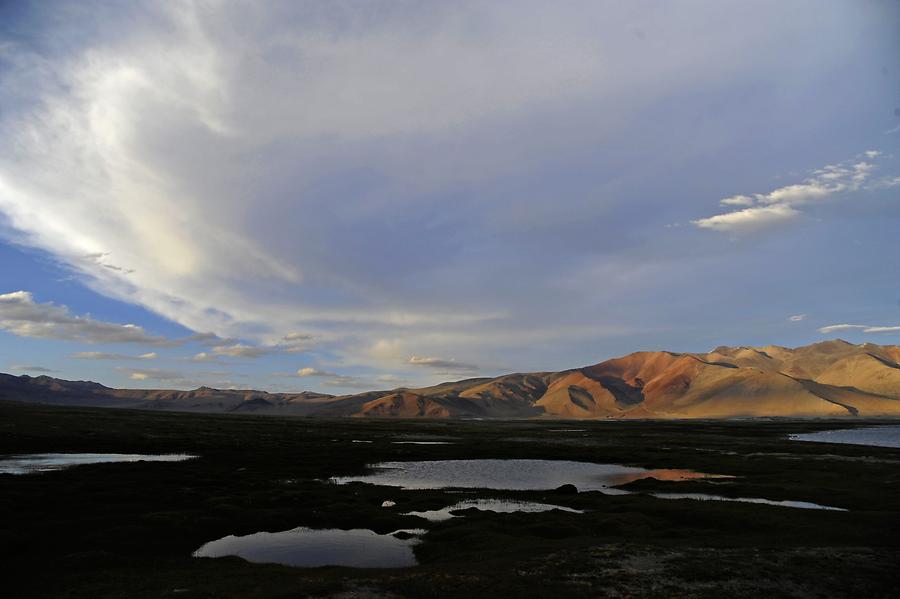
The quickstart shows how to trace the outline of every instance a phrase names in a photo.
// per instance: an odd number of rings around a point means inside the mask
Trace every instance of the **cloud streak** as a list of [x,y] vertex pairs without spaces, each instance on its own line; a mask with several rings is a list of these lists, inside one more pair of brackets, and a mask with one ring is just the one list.
[[423,367],[453,371],[476,371],[479,369],[477,365],[459,362],[453,359],[446,359],[435,357],[412,356],[407,360],[407,364],[418,367]]
[[357,377],[340,374],[311,367],[304,367],[297,370],[296,375],[302,378],[312,378],[321,379],[323,385],[341,388],[358,389],[371,389],[373,384]]
[[818,331],[823,334],[828,334],[841,331],[859,330],[864,333],[879,333],[900,332],[900,326],[879,326],[852,324],[836,324],[834,325],[830,325],[819,328]]
[[138,360],[150,360],[158,358],[158,354],[154,352],[150,352],[139,355],[131,355],[105,352],[89,351],[73,353],[69,358],[83,360],[119,361]]
[[135,343],[161,345],[168,343],[164,337],[149,335],[139,326],[132,324],[118,324],[94,320],[88,316],[76,316],[71,314],[66,306],[59,306],[52,303],[41,303],[35,302],[31,293],[26,291],[18,291],[0,295],[0,328],[17,336],[85,342],[90,343]]
[[10,365],[10,370],[22,372],[29,372],[43,374],[48,374],[57,372],[56,370],[49,368],[41,366],[35,365]]
[[875,164],[865,160],[875,160],[883,154],[879,151],[869,150],[860,155],[865,159],[830,165],[814,170],[810,177],[801,183],[786,185],[770,192],[751,195],[736,195],[719,201],[720,205],[741,209],[691,221],[696,227],[718,231],[741,234],[755,232],[792,221],[803,214],[799,208],[812,202],[821,201],[839,194],[882,187],[892,179],[887,179],[871,182],[871,178],[876,168]]

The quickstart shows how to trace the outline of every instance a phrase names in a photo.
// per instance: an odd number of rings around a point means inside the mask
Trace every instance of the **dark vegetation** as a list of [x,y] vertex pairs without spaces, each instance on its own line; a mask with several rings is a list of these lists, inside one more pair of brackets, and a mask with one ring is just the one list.
[[[0,475],[0,555],[4,597],[276,597],[337,596],[464,597],[520,595],[524,597],[601,596],[626,597],[893,597],[900,579],[900,449],[790,442],[786,434],[867,424],[861,421],[577,421],[454,421],[279,418],[142,412],[0,402],[0,455],[35,452],[193,453],[203,457],[188,462],[104,464],[28,476]],[[638,481],[627,488],[809,501],[849,509],[844,513],[733,503],[658,499],[645,495],[609,496],[598,493],[409,491],[359,484],[329,485],[328,477],[365,472],[365,464],[384,460],[505,457],[561,459],[694,469],[738,476],[734,481],[679,482]],[[285,530],[299,526],[372,529],[384,533],[403,528],[429,528],[416,550],[419,567],[394,570],[363,570],[333,567],[306,569],[248,563],[238,558],[198,559],[190,556],[202,543],[230,534]],[[583,509],[586,513],[495,514],[469,510],[464,517],[434,524],[400,513],[441,507],[474,497],[518,497]],[[396,445],[392,440],[454,440],[451,445]],[[395,500],[396,507],[381,508],[383,500]]]

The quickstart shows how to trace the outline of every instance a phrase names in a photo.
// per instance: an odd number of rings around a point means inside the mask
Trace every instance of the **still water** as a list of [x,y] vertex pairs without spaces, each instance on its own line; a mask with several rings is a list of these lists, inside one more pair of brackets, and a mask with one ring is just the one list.
[[81,465],[89,464],[145,461],[150,462],[176,462],[191,459],[198,456],[183,454],[150,455],[140,454],[90,453],[44,453],[42,454],[28,454],[7,456],[0,458],[0,474],[14,474],[18,475],[54,471]]
[[697,493],[650,493],[655,497],[665,499],[688,499],[708,501],[725,501],[761,504],[802,509],[813,509],[839,511],[847,511],[846,509],[827,506],[809,502],[786,500],[771,500],[760,498],[739,498]]
[[[566,484],[573,484],[580,492],[597,491],[611,495],[627,495],[633,492],[614,487],[650,477],[663,481],[678,481],[734,478],[727,475],[713,474],[681,469],[648,469],[611,464],[602,464],[570,461],[515,459],[488,459],[484,460],[447,460],[379,463],[372,466],[373,472],[364,475],[332,478],[332,483],[341,484],[356,482],[399,487],[408,490],[426,489],[469,488],[504,490],[551,490]],[[765,504],[793,508],[844,511],[840,508],[799,501],[779,501],[760,498],[736,498],[718,495],[694,493],[684,494],[647,493],[662,499],[687,499]],[[465,507],[452,506],[440,511],[418,513],[412,515],[433,514],[440,518],[451,511]],[[562,509],[556,506],[547,506],[551,509]],[[546,511],[537,509],[529,511]]]
[[463,501],[441,509],[424,511],[414,511],[403,514],[421,517],[434,522],[447,520],[456,517],[451,512],[459,510],[473,509],[497,513],[511,513],[515,512],[536,513],[557,510],[573,513],[584,513],[584,511],[556,505],[524,501],[497,499],[476,499]]
[[550,490],[566,484],[574,484],[579,491],[600,491],[611,494],[621,494],[626,492],[611,487],[650,477],[660,480],[686,480],[724,477],[719,475],[676,469],[648,469],[618,465],[555,460],[525,459],[484,459],[480,460],[445,460],[431,461],[385,462],[373,465],[374,472],[357,476],[335,477],[330,480],[337,484],[359,482],[410,489],[479,488],[502,490]]
[[[260,532],[244,536],[228,536],[205,544],[193,553],[194,557],[211,557],[238,556],[250,562],[279,564],[299,567],[340,566],[364,568],[390,568],[409,567],[417,564],[412,547],[419,541],[415,538],[399,538],[391,534],[379,534],[367,529],[342,530],[338,529],[313,529],[300,527],[280,532]],[[424,530],[410,530],[405,532],[413,535],[422,534]]]
[[900,448],[900,426],[877,426],[862,428],[833,430],[811,433],[790,435],[790,439],[799,441],[822,442],[844,444],[852,444],[896,448]]

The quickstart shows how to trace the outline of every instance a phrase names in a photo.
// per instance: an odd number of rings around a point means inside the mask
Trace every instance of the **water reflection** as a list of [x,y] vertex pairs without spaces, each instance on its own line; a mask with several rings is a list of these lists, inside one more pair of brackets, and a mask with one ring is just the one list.
[[364,568],[390,568],[409,567],[417,564],[412,547],[419,541],[414,536],[424,534],[425,530],[413,529],[382,535],[367,529],[342,530],[338,529],[313,529],[301,527],[281,532],[260,532],[244,536],[228,536],[205,544],[193,553],[193,557],[212,557],[237,556],[254,563],[273,563],[301,567],[342,566]]
[[789,439],[800,441],[821,442],[843,444],[852,444],[896,448],[900,448],[900,426],[883,426],[849,429],[831,430],[812,433],[790,435]]
[[335,477],[330,480],[337,484],[359,482],[410,489],[483,488],[502,490],[550,490],[566,484],[574,484],[579,491],[599,491],[611,494],[626,493],[611,487],[650,477],[662,480],[685,480],[715,478],[723,476],[680,469],[648,469],[611,464],[600,464],[570,461],[530,459],[485,459],[481,460],[449,460],[394,462],[386,462],[373,465],[374,472],[357,476]]
[[460,510],[473,509],[498,513],[511,513],[515,512],[536,513],[557,510],[573,513],[584,513],[583,511],[562,506],[532,502],[500,499],[477,499],[464,501],[441,509],[424,511],[412,511],[405,514],[424,518],[430,521],[443,521],[455,517],[451,512]]
[[0,474],[13,474],[18,475],[54,471],[85,464],[128,462],[176,462],[191,459],[198,456],[183,454],[150,455],[140,454],[89,453],[45,453],[43,454],[29,454],[6,456],[0,460]]
[[422,445],[448,445],[453,443],[446,441],[393,441],[392,444],[399,444]]
[[652,496],[664,499],[687,499],[707,501],[720,501],[739,502],[770,505],[803,509],[813,509],[837,511],[847,511],[846,509],[822,505],[810,502],[783,500],[779,501],[760,498],[739,498],[697,493],[651,493]]

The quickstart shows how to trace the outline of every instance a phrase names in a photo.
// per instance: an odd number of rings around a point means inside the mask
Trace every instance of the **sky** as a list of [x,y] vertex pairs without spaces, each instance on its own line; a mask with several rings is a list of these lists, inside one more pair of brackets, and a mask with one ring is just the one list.
[[203,386],[344,394],[504,373],[569,369],[640,350],[707,351],[719,345],[801,345],[838,337],[854,342],[900,343],[900,5],[890,0],[483,2],[188,2],[85,2],[0,2],[0,372],[93,380],[117,387],[190,388]]

